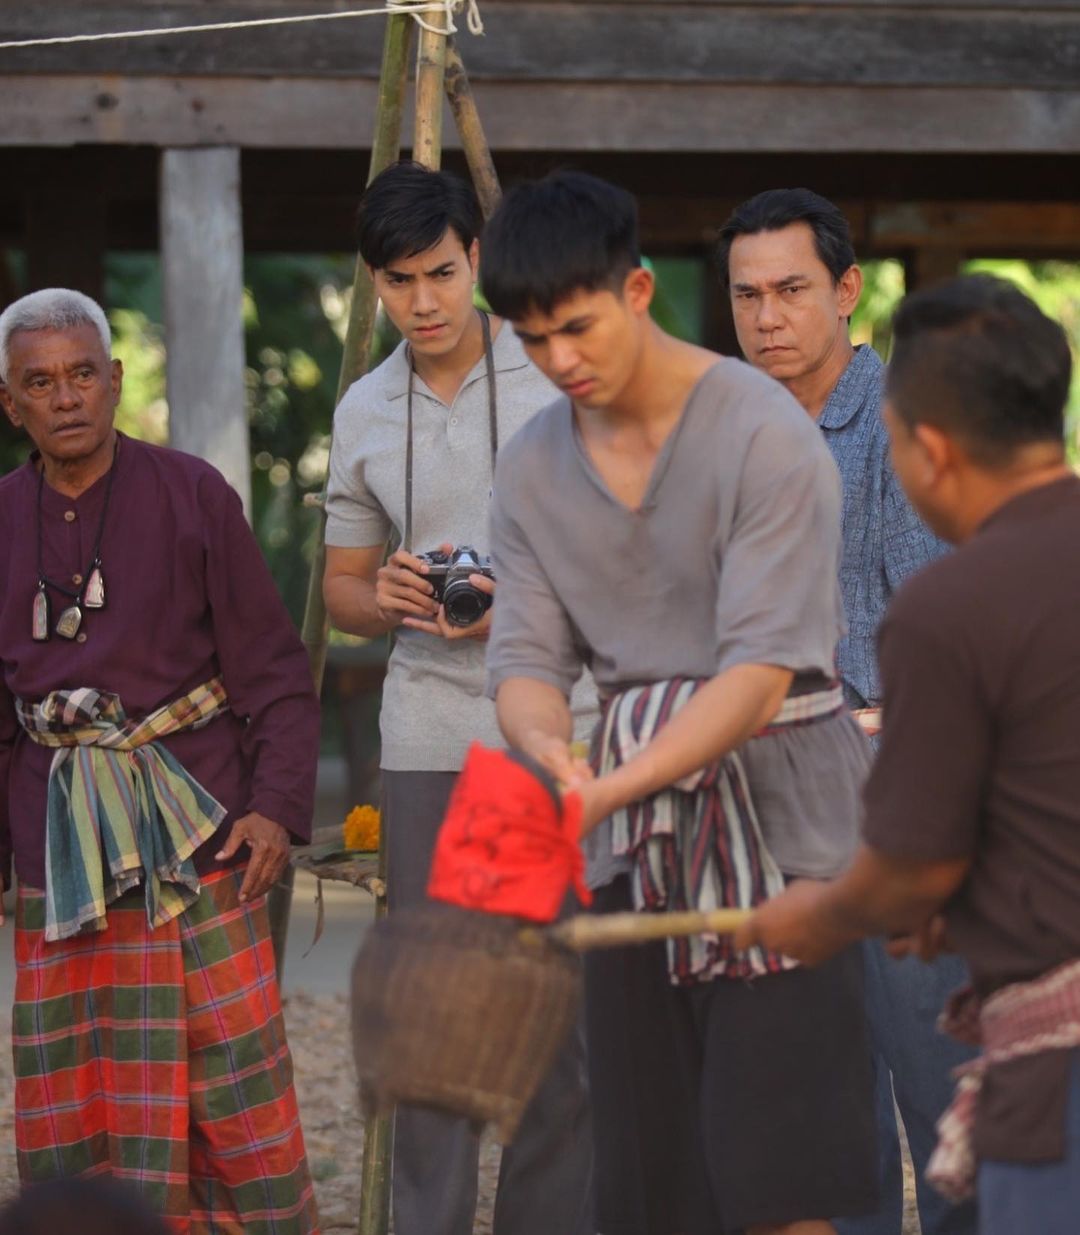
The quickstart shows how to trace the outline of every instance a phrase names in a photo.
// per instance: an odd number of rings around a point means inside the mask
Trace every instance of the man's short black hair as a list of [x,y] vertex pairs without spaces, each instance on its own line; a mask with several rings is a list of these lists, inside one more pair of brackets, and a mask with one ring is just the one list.
[[426,251],[440,242],[448,229],[453,229],[467,252],[482,230],[483,218],[475,193],[468,183],[451,173],[431,170],[413,161],[402,161],[388,167],[373,180],[362,196],[357,215],[358,245],[363,262],[376,270]]
[[488,224],[481,264],[481,280],[484,294],[494,312],[513,321],[535,309],[546,314],[577,291],[620,290],[627,274],[640,264],[636,200],[626,190],[586,173],[560,170],[540,180],[520,184],[510,191]]
[[986,274],[957,278],[912,294],[901,303],[893,322],[893,350],[887,373],[887,394],[896,413],[907,425],[930,424],[959,438],[975,461],[990,468],[1007,464],[1018,448],[1036,442],[1062,442],[1072,363],[1065,331],[1012,283]]
[[849,224],[843,214],[833,202],[806,188],[768,190],[758,194],[738,206],[721,228],[717,249],[717,261],[724,286],[730,283],[730,251],[732,243],[738,236],[777,231],[797,223],[806,223],[812,231],[817,255],[828,270],[835,285],[856,260]]

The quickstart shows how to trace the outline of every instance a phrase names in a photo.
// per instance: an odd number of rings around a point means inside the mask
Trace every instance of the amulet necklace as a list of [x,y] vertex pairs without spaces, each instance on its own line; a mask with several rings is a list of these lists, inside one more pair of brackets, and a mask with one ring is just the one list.
[[44,482],[44,465],[39,473],[37,496],[37,556],[38,584],[32,607],[32,639],[41,642],[50,640],[50,602],[47,588],[53,588],[72,602],[61,612],[55,627],[56,633],[66,639],[75,639],[83,620],[83,609],[104,609],[106,595],[100,555],[101,541],[115,474],[119,442],[117,438],[88,568],[83,574],[80,587],[73,589],[47,576],[43,567],[43,530],[42,497]]

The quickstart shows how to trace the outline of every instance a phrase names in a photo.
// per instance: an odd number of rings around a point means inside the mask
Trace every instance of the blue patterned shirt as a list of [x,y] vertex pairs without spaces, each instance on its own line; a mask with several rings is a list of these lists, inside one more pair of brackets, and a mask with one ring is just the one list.
[[817,420],[840,472],[843,487],[841,585],[848,631],[838,644],[838,664],[848,703],[854,707],[880,704],[881,696],[875,648],[876,632],[892,596],[905,579],[948,549],[921,521],[909,503],[890,463],[887,431],[880,414],[884,365],[871,345],[858,346]]

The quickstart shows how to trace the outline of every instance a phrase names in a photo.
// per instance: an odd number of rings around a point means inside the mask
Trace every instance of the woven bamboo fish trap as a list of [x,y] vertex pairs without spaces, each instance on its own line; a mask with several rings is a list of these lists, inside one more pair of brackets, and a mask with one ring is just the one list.
[[353,968],[353,1043],[362,1096],[367,1109],[381,1114],[399,1102],[431,1107],[466,1117],[479,1127],[491,1122],[501,1143],[511,1141],[526,1107],[577,1019],[581,991],[580,962],[573,952],[542,931],[523,929],[520,919],[470,911],[451,905],[433,902],[393,913],[372,927]]
[[576,1022],[581,999],[581,968],[576,953],[586,949],[623,946],[700,932],[733,933],[749,914],[741,909],[645,914],[576,915],[548,927],[432,901],[394,913],[373,925],[357,957],[352,974],[353,1042],[362,1099],[369,1113],[385,1113],[398,1102],[426,1106],[466,1117],[479,1127],[491,1122],[501,1143],[511,1141],[526,1106]]

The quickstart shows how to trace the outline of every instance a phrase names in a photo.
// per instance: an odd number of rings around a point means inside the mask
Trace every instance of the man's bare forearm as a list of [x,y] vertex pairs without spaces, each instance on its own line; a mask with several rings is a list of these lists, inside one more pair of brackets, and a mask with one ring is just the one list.
[[721,673],[697,691],[638,755],[602,779],[609,811],[657,792],[712,763],[738,747],[772,719],[786,695],[793,677],[790,671],[766,665],[738,665]]
[[324,598],[330,619],[335,628],[346,633],[372,638],[384,634],[394,626],[377,607],[375,585],[354,576],[341,575],[325,579],[323,589]]
[[567,700],[560,690],[548,683],[529,678],[519,677],[506,680],[497,688],[496,707],[498,722],[504,737],[509,745],[527,751],[539,740],[554,740],[570,743],[573,730],[573,719]]
[[918,930],[958,889],[971,866],[968,859],[927,862],[890,857],[864,843],[860,846],[847,870],[824,888],[820,909],[822,923],[827,929],[854,937],[901,934]]
[[743,949],[759,944],[809,964],[818,964],[867,936],[912,934],[922,930],[961,885],[971,864],[967,858],[927,861],[895,858],[862,844],[848,869],[831,882],[795,880],[778,896],[757,907],[751,919],[736,933],[735,947]]

